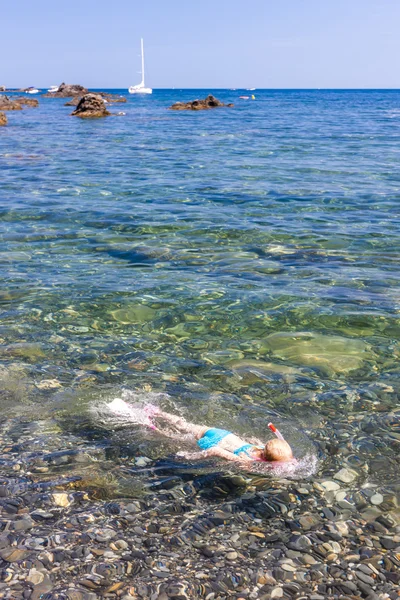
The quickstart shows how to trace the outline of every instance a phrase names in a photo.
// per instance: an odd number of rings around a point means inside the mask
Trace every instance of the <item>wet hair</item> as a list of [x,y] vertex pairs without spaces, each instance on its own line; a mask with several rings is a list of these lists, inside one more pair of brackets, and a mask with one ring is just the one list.
[[265,444],[264,451],[264,459],[269,462],[278,461],[288,461],[292,459],[293,455],[292,450],[290,446],[286,441],[278,439],[272,439]]

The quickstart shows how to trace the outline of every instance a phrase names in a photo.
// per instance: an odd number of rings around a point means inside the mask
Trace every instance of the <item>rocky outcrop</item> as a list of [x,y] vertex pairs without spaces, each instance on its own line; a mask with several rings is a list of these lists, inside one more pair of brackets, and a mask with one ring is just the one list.
[[78,84],[68,84],[62,83],[58,88],[57,92],[51,92],[44,94],[45,97],[58,98],[65,98],[78,96],[82,96],[88,93],[88,89]]
[[0,113],[0,126],[3,126],[7,124],[7,117],[6,117],[5,113],[1,112]]
[[24,105],[32,107],[36,107],[39,105],[39,101],[35,98],[25,97],[18,97],[13,99],[13,101],[21,105]]
[[207,110],[212,108],[221,107],[233,107],[233,104],[225,104],[220,101],[210,94],[209,96],[202,100],[196,100],[189,102],[178,102],[174,104],[169,108],[172,110]]
[[21,104],[14,100],[12,100],[7,96],[0,96],[0,110],[21,110],[22,108]]
[[[112,104],[117,103],[125,103],[127,102],[126,98],[122,96],[118,96],[104,92],[98,92],[100,93],[96,93],[96,95],[101,96],[105,102],[106,103]],[[65,106],[77,106],[79,103],[82,97],[82,95],[78,96],[76,96],[72,98],[72,99],[65,103]]]
[[0,92],[5,92],[6,90],[6,86],[0,86]]
[[122,96],[119,96],[104,92],[100,92],[99,94],[106,102],[111,104],[116,103],[126,103],[127,101],[126,97]]
[[78,104],[76,109],[70,114],[73,116],[77,116],[83,118],[98,118],[108,116],[111,114],[107,109],[103,99],[100,95],[89,93],[81,98]]

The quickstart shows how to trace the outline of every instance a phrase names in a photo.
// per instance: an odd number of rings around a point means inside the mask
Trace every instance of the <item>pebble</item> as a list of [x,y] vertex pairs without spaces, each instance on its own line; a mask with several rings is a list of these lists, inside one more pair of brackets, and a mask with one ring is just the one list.
[[345,468],[343,468],[337,472],[334,476],[334,480],[335,479],[344,483],[351,483],[356,479],[358,475],[357,472],[356,472],[351,469]]
[[238,553],[235,551],[231,551],[226,554],[226,558],[229,560],[236,560],[238,557]]
[[59,492],[61,493],[53,493],[52,495],[53,501],[56,506],[64,507],[68,507],[70,504],[69,497],[68,499],[68,494]]
[[30,570],[26,579],[28,581],[34,585],[37,585],[43,582],[45,575],[41,572],[33,568],[33,569]]
[[366,574],[361,571],[357,570],[355,574],[357,575],[355,576],[363,582],[369,585],[374,585],[375,581],[373,578]]
[[327,491],[335,491],[340,489],[340,485],[337,483],[333,481],[323,481],[322,483],[321,481],[321,486]]
[[372,495],[370,499],[371,504],[375,505],[379,505],[383,503],[384,499],[384,497],[379,493],[375,493],[377,494]]
[[298,551],[305,551],[309,549],[312,544],[312,543],[308,537],[304,535],[295,535],[290,538],[288,545],[291,548]]

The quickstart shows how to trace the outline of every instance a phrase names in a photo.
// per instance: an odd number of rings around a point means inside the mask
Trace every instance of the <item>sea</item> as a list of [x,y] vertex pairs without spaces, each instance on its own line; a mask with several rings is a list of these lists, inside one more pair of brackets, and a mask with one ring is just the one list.
[[[103,90],[126,96],[127,103],[110,105],[111,117],[87,121],[73,117],[64,100],[36,95],[40,106],[7,113],[8,125],[0,129],[0,440],[24,441],[21,454],[69,451],[89,456],[99,475],[114,472],[113,493],[123,478],[125,495],[138,493],[137,477],[122,470],[139,459],[145,464],[169,457],[172,472],[183,468],[177,452],[190,450],[190,443],[162,436],[142,423],[115,422],[103,407],[121,397],[133,406],[155,404],[197,423],[227,428],[243,436],[271,439],[267,423],[272,420],[293,446],[295,454],[305,461],[299,479],[332,477],[343,468],[361,489],[376,489],[394,500],[400,489],[398,454],[400,445],[400,268],[400,90],[156,90],[149,96],[130,96],[126,90]],[[171,103],[205,97],[209,93],[235,107],[201,111],[170,111]],[[82,460],[51,463],[47,475],[81,476]],[[140,474],[140,482],[146,486],[148,474]]]

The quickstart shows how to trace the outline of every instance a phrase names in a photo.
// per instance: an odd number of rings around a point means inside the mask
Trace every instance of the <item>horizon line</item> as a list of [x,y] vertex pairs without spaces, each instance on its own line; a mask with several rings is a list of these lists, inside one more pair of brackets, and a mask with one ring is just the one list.
[[[247,91],[280,91],[284,90],[319,91],[384,91],[399,91],[400,87],[318,87],[257,87],[253,88],[241,87],[215,87],[211,86],[201,87],[189,87],[175,86],[173,87],[153,87],[152,90],[208,90],[206,89],[219,90],[236,91],[240,90]],[[129,86],[114,87],[106,86],[89,86],[87,90],[100,90],[109,89],[128,90]],[[9,91],[20,91],[30,86],[16,86],[7,88],[0,94]],[[43,90],[49,88],[51,85],[45,85],[36,89]]]

